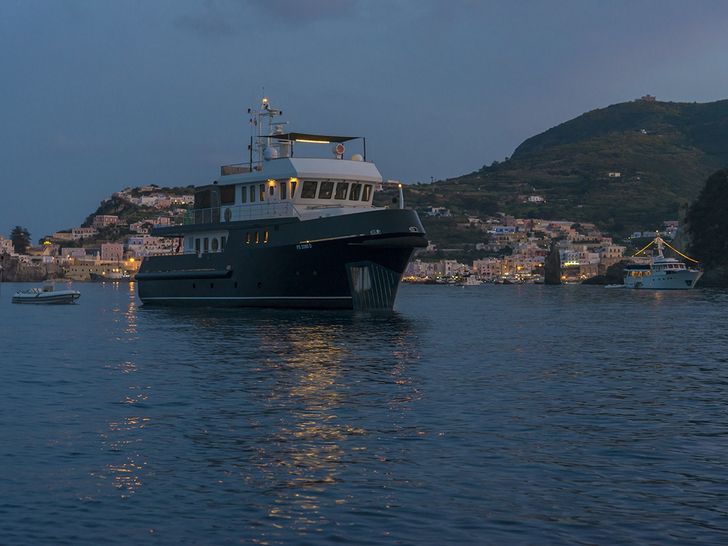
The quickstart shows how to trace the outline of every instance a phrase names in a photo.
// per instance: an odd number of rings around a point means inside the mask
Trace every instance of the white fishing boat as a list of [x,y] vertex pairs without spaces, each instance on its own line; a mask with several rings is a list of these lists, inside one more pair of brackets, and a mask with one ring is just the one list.
[[655,239],[635,254],[635,257],[654,245],[657,252],[651,256],[647,256],[645,260],[627,265],[624,272],[624,284],[625,288],[667,290],[685,290],[692,289],[703,274],[701,270],[688,268],[685,263],[674,258],[668,258],[664,256],[663,250],[666,246],[685,259],[697,264],[697,261],[683,254],[663,240],[658,234]]
[[19,291],[14,294],[12,298],[12,303],[23,304],[72,304],[81,297],[80,292],[75,290],[55,290],[53,284],[47,284],[40,288],[37,287]]

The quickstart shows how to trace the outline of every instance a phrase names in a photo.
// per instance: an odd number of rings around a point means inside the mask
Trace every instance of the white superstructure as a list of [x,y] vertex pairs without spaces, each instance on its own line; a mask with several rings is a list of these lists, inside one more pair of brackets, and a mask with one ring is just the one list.
[[[624,285],[628,288],[674,290],[685,290],[693,288],[702,275],[702,271],[688,268],[683,262],[673,258],[666,258],[663,253],[663,245],[669,246],[658,234],[655,239],[638,253],[642,252],[654,244],[657,249],[657,254],[649,257],[643,262],[631,264],[625,267]],[[694,260],[685,256],[686,259]]]

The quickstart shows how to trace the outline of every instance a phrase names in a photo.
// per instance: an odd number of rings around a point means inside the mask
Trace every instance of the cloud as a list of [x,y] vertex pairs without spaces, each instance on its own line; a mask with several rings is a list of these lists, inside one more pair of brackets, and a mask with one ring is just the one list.
[[354,14],[361,3],[357,0],[254,0],[249,4],[262,16],[284,22],[304,24],[325,20],[335,19]]
[[242,3],[227,0],[208,0],[199,5],[195,11],[180,15],[174,19],[174,24],[178,29],[194,33],[206,38],[222,38],[236,34],[240,30],[236,22],[242,20]]
[[342,18],[355,14],[360,4],[358,0],[207,0],[201,4],[193,4],[193,8],[187,13],[177,16],[174,20],[174,25],[180,30],[192,32],[206,38],[219,38],[241,33],[252,25],[261,24],[279,24],[305,26],[322,21]]

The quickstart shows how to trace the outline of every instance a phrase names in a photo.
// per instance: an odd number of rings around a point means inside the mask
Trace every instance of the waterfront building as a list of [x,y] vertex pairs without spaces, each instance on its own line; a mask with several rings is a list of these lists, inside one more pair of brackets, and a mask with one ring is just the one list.
[[106,261],[110,261],[119,262],[123,260],[124,254],[124,245],[119,243],[103,243],[100,250],[101,260]]
[[472,266],[472,272],[482,280],[494,280],[501,277],[503,274],[503,261],[498,258],[483,258],[485,259],[474,260]]

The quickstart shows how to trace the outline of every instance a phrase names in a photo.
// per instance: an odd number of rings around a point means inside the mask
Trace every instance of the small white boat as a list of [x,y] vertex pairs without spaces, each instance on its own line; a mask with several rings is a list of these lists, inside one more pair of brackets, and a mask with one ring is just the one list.
[[12,298],[12,303],[23,304],[72,304],[81,297],[80,292],[75,290],[55,290],[53,285],[47,284],[40,288],[33,288],[16,292]]
[[627,265],[624,272],[624,286],[628,288],[643,289],[674,290],[685,290],[692,289],[703,274],[701,270],[688,268],[683,262],[673,258],[666,258],[663,254],[663,246],[667,246],[681,256],[691,261],[696,261],[684,255],[664,241],[658,234],[653,241],[636,254],[640,254],[655,243],[657,250],[657,254],[649,257],[647,261],[640,263],[635,263]]

